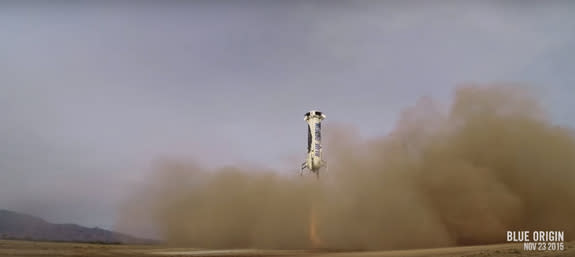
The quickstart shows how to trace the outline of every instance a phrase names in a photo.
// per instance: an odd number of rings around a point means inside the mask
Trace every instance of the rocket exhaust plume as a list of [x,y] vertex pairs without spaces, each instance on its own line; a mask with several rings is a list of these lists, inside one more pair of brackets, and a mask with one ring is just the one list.
[[309,233],[309,237],[313,248],[319,248],[321,244],[321,241],[319,236],[317,232],[317,226],[316,215],[315,211],[312,206],[312,208],[310,212],[310,218]]
[[[126,218],[118,223],[125,230],[145,224],[152,224],[169,243],[195,247],[220,248],[307,248],[321,239],[321,248],[354,249],[402,249],[506,242],[506,230],[565,230],[566,241],[574,240],[569,235],[575,235],[575,134],[571,129],[559,127],[549,121],[533,95],[518,88],[502,85],[487,86],[462,86],[457,91],[448,111],[442,111],[433,101],[424,99],[402,113],[392,133],[381,137],[364,140],[351,128],[330,123],[324,130],[325,153],[330,161],[330,170],[318,181],[297,176],[284,176],[269,170],[250,167],[226,167],[216,170],[208,170],[200,166],[171,162],[159,167],[147,186],[143,186],[126,207]],[[299,173],[296,161],[293,174]],[[301,147],[305,150],[305,137]],[[137,216],[142,223],[135,223]]]

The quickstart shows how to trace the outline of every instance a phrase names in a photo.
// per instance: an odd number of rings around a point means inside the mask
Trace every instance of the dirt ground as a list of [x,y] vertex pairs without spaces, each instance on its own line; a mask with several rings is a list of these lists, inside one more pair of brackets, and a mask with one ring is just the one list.
[[235,257],[260,256],[294,256],[349,257],[355,256],[360,257],[417,257],[421,256],[440,257],[470,257],[501,256],[505,257],[514,256],[575,256],[575,242],[565,243],[565,251],[525,251],[522,244],[507,244],[461,247],[426,249],[391,251],[347,252],[299,250],[258,250],[254,249],[234,250],[208,250],[184,248],[170,248],[159,246],[115,245],[37,242],[21,241],[0,240],[0,257],[33,256],[49,257],[80,256],[128,256],[132,257],[139,256],[211,256],[231,256]]

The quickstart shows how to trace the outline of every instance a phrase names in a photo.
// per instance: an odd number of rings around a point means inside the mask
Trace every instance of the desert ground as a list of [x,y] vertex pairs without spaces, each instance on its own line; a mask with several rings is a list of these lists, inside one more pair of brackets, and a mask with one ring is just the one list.
[[114,245],[40,242],[0,240],[0,257],[31,256],[51,257],[74,256],[147,256],[165,257],[170,256],[231,256],[236,257],[251,256],[293,256],[336,257],[350,257],[354,256],[363,257],[390,257],[394,256],[401,257],[417,257],[421,256],[440,257],[453,257],[514,256],[575,256],[575,242],[565,243],[566,249],[562,251],[524,251],[521,244],[504,244],[476,246],[407,250],[385,251],[347,252],[323,250],[262,250],[252,249],[214,250],[183,248],[174,248],[162,246]]

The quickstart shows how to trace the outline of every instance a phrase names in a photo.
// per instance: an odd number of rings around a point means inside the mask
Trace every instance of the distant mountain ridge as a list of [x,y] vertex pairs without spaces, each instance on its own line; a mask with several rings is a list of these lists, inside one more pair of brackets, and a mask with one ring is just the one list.
[[73,224],[58,224],[50,223],[40,218],[29,215],[6,210],[0,209],[0,239],[43,241],[81,242],[92,243],[119,244],[152,244],[157,242],[153,240],[143,239],[120,233],[98,228],[89,228]]

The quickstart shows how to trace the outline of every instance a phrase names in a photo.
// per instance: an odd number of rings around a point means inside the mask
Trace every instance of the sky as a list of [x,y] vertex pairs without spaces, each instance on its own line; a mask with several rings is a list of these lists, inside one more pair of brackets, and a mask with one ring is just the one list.
[[507,82],[524,84],[537,92],[555,122],[567,126],[575,125],[573,96],[575,91],[575,2],[568,1],[291,1],[216,1],[101,1],[88,3],[24,1],[0,3],[0,189],[0,208],[31,213],[53,222],[112,228],[122,201],[129,197],[132,188],[145,181],[156,160],[163,158],[194,160],[213,168],[241,163],[251,163],[286,172],[299,166],[305,155],[307,131],[303,116],[308,110],[319,109],[327,115],[324,128],[336,123],[352,124],[366,137],[383,135],[392,128],[401,111],[426,95],[447,103],[458,84]]

